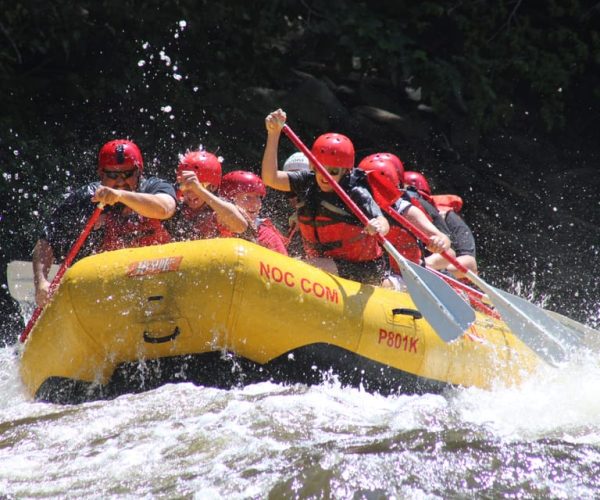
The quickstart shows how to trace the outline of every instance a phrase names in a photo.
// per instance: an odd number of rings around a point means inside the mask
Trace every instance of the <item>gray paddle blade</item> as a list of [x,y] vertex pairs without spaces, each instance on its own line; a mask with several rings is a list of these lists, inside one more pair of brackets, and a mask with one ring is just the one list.
[[582,339],[581,334],[563,325],[550,317],[539,307],[519,297],[486,284],[483,289],[513,333],[547,362],[553,364],[564,361],[567,356],[567,348],[580,346]]
[[434,274],[423,267],[404,259],[398,262],[409,293],[415,305],[443,341],[449,342],[458,338],[464,333],[475,320],[475,314],[472,308],[444,281]]
[[520,297],[501,290],[497,290],[508,300],[511,301],[526,312],[532,319],[538,323],[554,338],[559,342],[565,345],[573,347],[579,347],[583,339],[583,334],[567,326],[548,315],[543,309]]
[[576,332],[581,336],[582,343],[585,347],[596,351],[600,351],[600,332],[589,326],[581,323],[563,315],[550,310],[544,309],[544,312],[552,318],[556,320],[564,326]]

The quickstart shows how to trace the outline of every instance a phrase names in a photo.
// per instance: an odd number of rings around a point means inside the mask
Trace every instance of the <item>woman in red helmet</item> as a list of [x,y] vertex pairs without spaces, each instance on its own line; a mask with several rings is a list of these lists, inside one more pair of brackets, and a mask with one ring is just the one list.
[[232,203],[220,197],[216,194],[221,182],[222,170],[221,163],[215,155],[205,151],[193,151],[187,153],[182,157],[177,169],[178,197],[180,202],[176,216],[169,221],[168,228],[174,240],[178,241],[219,237],[223,229],[235,234],[244,232],[248,226],[247,222],[238,208]]
[[436,228],[448,236],[450,236],[450,230],[432,197],[429,185],[425,177],[417,172],[407,170],[404,174],[404,198],[422,210],[429,218]]
[[[260,211],[262,207],[262,200],[266,194],[266,190],[261,178],[251,172],[239,170],[223,175],[220,191],[221,195],[234,203],[247,220],[248,228],[238,236],[288,256],[285,244],[284,238],[274,225],[270,219],[260,217]],[[224,232],[224,237],[228,234]]]
[[370,221],[366,228],[337,195],[327,180],[317,171],[279,172],[277,165],[277,153],[279,137],[287,116],[281,109],[267,115],[266,124],[268,135],[262,165],[262,178],[267,186],[284,192],[293,191],[298,197],[298,223],[309,262],[333,271],[329,261],[334,262],[339,276],[365,283],[380,284],[387,266],[374,234],[378,233],[384,235],[389,231],[389,224],[371,195],[365,173],[354,168],[354,148],[352,142],[344,135],[333,133],[323,134],[313,143],[312,152],[329,173],[349,195]]
[[135,247],[168,242],[171,238],[161,222],[171,217],[176,210],[175,191],[170,183],[156,177],[143,177],[143,162],[142,155],[137,145],[131,141],[119,139],[105,143],[99,151],[97,169],[100,181],[88,184],[71,193],[55,211],[46,225],[33,251],[34,280],[36,289],[36,303],[42,307],[47,301],[49,285],[47,277],[50,266],[55,259],[62,262],[94,210],[94,203],[102,203],[107,206],[79,254],[82,257],[96,252],[128,247]]

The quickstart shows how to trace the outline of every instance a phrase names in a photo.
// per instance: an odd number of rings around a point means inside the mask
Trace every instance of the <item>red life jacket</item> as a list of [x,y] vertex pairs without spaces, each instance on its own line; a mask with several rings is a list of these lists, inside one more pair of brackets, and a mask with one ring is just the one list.
[[461,211],[463,205],[463,201],[461,197],[457,195],[449,194],[444,194],[440,195],[434,195],[432,196],[434,204],[439,211],[444,214],[451,210],[457,213]]
[[[390,229],[386,237],[395,248],[406,258],[416,263],[421,264],[423,258],[422,247],[417,238],[407,230],[395,219],[389,214],[389,210],[397,213],[397,204],[387,207],[389,204],[387,200],[383,200],[384,212],[388,212],[388,218],[390,225]],[[419,208],[429,217],[429,216],[420,202],[417,197],[411,198],[402,191],[402,198],[407,201]],[[393,259],[389,259],[392,269],[396,274],[401,274],[397,262]],[[376,201],[380,201],[376,195],[375,197]]]
[[185,240],[194,240],[215,238],[221,236],[222,232],[221,227],[219,226],[215,212],[207,205],[203,205],[199,210],[195,210],[186,205],[181,205],[178,213],[170,221],[169,227],[173,233],[174,239],[178,241]]
[[284,255],[288,255],[284,238],[274,225],[270,219],[257,219],[257,242],[262,246],[278,252]]
[[[421,247],[418,242],[417,238],[405,229],[395,224],[390,226],[390,230],[386,236],[388,240],[399,252],[404,257],[418,264],[422,263],[423,256]],[[398,265],[394,259],[390,259],[390,263],[393,271],[397,274],[401,274]]]
[[258,244],[264,247],[280,253],[284,255],[288,255],[285,243],[285,239],[273,224],[269,218],[257,218],[254,222],[244,210],[238,208],[248,223],[248,227],[242,234],[236,234],[225,228],[220,229],[222,237],[238,237]]
[[194,239],[206,239],[218,237],[222,234],[222,228],[219,226],[216,214],[213,210],[207,207],[207,209],[196,212],[193,210],[188,208],[183,210],[183,216],[191,220],[191,230]]
[[129,216],[122,213],[110,212],[105,214],[104,225],[104,235],[103,240],[100,246],[100,251],[108,251],[126,248],[132,248],[167,243],[171,241],[171,237],[162,224],[160,220],[141,216],[133,211]]
[[322,201],[319,205],[318,212],[315,216],[307,212],[305,204],[298,205],[298,226],[303,238],[306,254],[310,257],[330,257],[355,262],[371,261],[382,256],[382,250],[374,236],[368,235],[358,221],[351,223],[353,216],[341,208]]

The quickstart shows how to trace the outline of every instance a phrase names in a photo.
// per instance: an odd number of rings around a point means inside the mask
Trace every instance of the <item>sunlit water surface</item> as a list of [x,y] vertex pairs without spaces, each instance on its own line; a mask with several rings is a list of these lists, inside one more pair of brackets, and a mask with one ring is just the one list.
[[232,390],[220,390],[185,384],[163,386],[155,391],[69,407],[28,401],[19,382],[17,359],[13,348],[0,349],[0,491],[9,498],[49,497],[74,498],[447,498],[513,497],[592,498],[600,496],[600,366],[595,356],[587,352],[561,368],[545,368],[518,388],[499,388],[495,390],[459,389],[438,395],[384,397],[331,383],[310,387],[263,383]]

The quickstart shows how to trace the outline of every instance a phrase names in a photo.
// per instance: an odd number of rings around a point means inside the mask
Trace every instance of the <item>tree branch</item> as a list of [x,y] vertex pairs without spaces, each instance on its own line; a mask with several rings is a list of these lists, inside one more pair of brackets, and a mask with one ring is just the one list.
[[517,0],[516,4],[510,13],[507,19],[493,35],[486,42],[491,42],[505,27],[508,32],[510,30],[510,26],[512,22],[512,20],[516,17],[516,13],[522,3],[522,0]]
[[22,64],[22,58],[19,50],[17,46],[11,37],[9,33],[1,22],[0,23],[0,30],[5,36],[9,41],[14,51],[16,56],[16,60],[18,64]]

